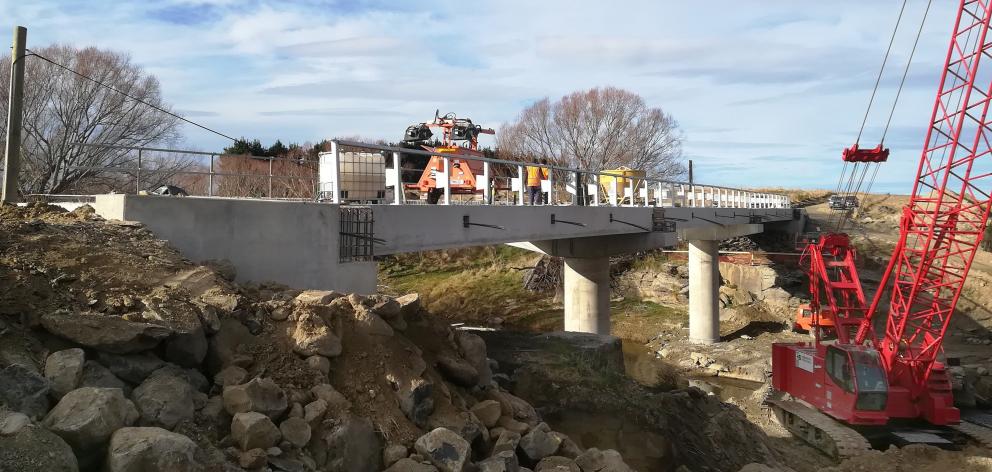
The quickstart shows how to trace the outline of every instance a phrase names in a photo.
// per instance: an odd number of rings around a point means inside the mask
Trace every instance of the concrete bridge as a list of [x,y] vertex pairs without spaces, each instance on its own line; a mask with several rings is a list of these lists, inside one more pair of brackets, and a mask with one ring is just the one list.
[[[453,204],[444,172],[437,178],[446,191],[438,205],[406,204],[395,182],[403,182],[397,149],[347,142],[348,147],[367,146],[377,151],[394,153],[393,190],[390,203],[354,204],[341,199],[347,181],[336,168],[332,182],[321,181],[321,189],[330,189],[330,201],[312,202],[206,197],[179,197],[115,194],[94,196],[92,205],[103,218],[141,222],[193,260],[228,259],[237,267],[239,279],[247,281],[274,281],[296,287],[370,293],[377,289],[377,256],[460,247],[505,244],[564,258],[565,330],[609,334],[610,256],[673,246],[684,240],[689,246],[690,339],[704,344],[719,340],[718,313],[718,247],[721,240],[773,230],[799,232],[807,217],[802,209],[792,209],[784,196],[743,190],[640,178],[627,180],[623,189],[616,180],[600,199],[601,179],[609,173],[548,166],[551,176],[573,176],[572,185],[544,185],[552,205],[522,206],[524,168],[518,163],[467,156],[443,156],[445,170],[465,159],[479,159],[485,163],[481,181],[490,182],[490,165],[512,165],[518,169],[517,184],[512,191],[517,198],[507,204],[494,204],[487,189],[482,204]],[[580,204],[579,182],[590,182],[585,206]],[[339,142],[329,156],[340,163]]]

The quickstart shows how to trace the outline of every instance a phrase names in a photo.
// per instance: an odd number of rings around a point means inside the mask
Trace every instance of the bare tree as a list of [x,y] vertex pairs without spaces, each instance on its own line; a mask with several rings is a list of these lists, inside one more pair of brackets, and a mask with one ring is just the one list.
[[596,170],[609,169],[621,166],[645,170],[650,176],[660,178],[676,178],[687,172],[682,159],[682,134],[675,120],[659,108],[652,108],[637,94],[619,88],[607,87],[575,92],[553,102],[547,97],[524,109],[513,123],[504,124],[498,133],[497,144],[500,155],[505,158],[524,160],[547,158],[557,164]]
[[[78,146],[78,142],[122,146],[138,146],[159,145],[173,141],[178,136],[179,120],[40,59],[28,56],[26,60],[23,129],[21,190],[25,193],[60,193],[69,190],[80,191],[104,189],[127,185],[127,172],[108,168],[129,169],[135,167],[136,152],[120,149]],[[126,54],[92,48],[79,49],[63,45],[54,45],[35,51],[37,54],[139,99],[164,109],[170,108],[163,101],[157,79],[132,62]],[[192,160],[162,162],[155,178],[162,179],[169,169],[177,171],[194,164]],[[10,59],[9,55],[0,58],[0,84],[9,83]],[[9,105],[7,94],[0,94],[0,114],[6,116]],[[6,119],[2,121],[0,132],[5,136]]]

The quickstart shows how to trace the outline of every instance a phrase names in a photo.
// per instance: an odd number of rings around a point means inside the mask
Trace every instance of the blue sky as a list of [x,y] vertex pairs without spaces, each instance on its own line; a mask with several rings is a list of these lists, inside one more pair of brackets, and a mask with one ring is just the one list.
[[[685,155],[694,160],[699,182],[737,186],[834,187],[841,168],[840,151],[854,140],[901,1],[896,0],[808,2],[783,1],[587,1],[456,1],[310,0],[286,2],[243,0],[72,1],[0,0],[0,17],[29,28],[29,47],[57,42],[122,50],[160,79],[165,98],[189,118],[232,135],[301,142],[344,136],[397,139],[407,124],[432,118],[434,110],[453,111],[496,129],[533,101],[596,86],[615,85],[635,92],[677,118],[685,135]],[[886,141],[894,153],[879,173],[876,191],[909,192],[947,47],[954,5],[938,0],[931,11],[910,75]],[[862,142],[876,145],[926,2],[910,0],[878,101]],[[227,141],[188,126],[184,128],[188,148],[219,151]]]

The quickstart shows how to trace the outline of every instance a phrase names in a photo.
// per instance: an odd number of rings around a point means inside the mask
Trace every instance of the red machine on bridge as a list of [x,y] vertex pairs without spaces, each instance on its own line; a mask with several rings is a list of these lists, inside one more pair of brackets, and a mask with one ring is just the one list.
[[[988,220],[992,187],[992,129],[988,112],[992,93],[992,58],[992,37],[988,37],[992,8],[988,1],[962,0],[957,10],[956,21],[911,198],[902,213],[898,241],[873,300],[867,303],[855,265],[856,253],[846,233],[825,233],[808,240],[804,255],[810,280],[812,326],[816,336],[814,342],[773,345],[773,388],[811,405],[827,415],[851,425],[882,425],[893,419],[923,419],[934,425],[951,425],[960,422],[960,412],[954,407],[949,375],[938,358],[944,337]],[[889,156],[886,148],[860,150],[855,146],[844,151],[845,162],[877,166]]]

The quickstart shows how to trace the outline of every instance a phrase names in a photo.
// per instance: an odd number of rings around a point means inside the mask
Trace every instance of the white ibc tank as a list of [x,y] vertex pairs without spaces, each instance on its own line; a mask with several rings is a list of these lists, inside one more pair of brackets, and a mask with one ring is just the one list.
[[335,173],[334,154],[329,152],[319,153],[319,199],[329,201],[334,201],[334,193],[338,192],[339,202],[376,203],[383,203],[386,196],[385,159],[381,153],[354,152],[342,152]]

